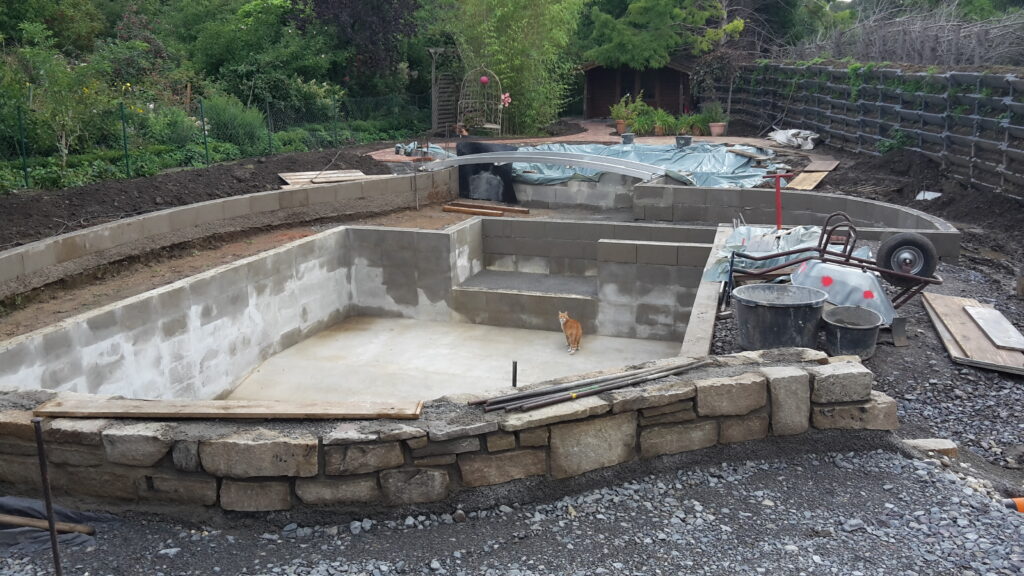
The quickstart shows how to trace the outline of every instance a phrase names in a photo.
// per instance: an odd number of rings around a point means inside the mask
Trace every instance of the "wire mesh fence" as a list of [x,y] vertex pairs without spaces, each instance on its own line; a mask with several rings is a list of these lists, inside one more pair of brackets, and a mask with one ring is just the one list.
[[169,168],[207,166],[214,163],[247,157],[326,149],[369,142],[400,140],[414,136],[430,125],[430,94],[418,95],[396,94],[369,98],[332,98],[295,102],[265,100],[244,105],[235,99],[223,97],[196,98],[173,106],[147,101],[139,97],[104,103],[76,116],[69,110],[65,116],[55,118],[52,110],[42,110],[29,99],[0,102],[0,192],[23,188],[59,188],[112,178],[147,176]]

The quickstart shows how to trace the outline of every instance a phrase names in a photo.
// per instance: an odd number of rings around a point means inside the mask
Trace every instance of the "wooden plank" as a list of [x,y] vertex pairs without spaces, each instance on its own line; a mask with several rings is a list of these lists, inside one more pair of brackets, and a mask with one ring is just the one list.
[[67,399],[57,398],[42,404],[33,411],[34,415],[43,417],[102,418],[225,419],[375,419],[380,418],[417,419],[422,411],[422,401],[351,401],[345,402],[295,401],[217,400],[147,400],[112,398],[83,398]]
[[728,148],[727,151],[734,154],[755,160],[755,161],[762,162],[767,160],[770,158],[768,156],[754,152],[742,149]]
[[1001,312],[992,308],[971,306],[963,307],[967,313],[979,326],[992,343],[999,348],[1019,351],[1024,350],[1024,337],[1018,329],[1009,322]]
[[820,182],[830,173],[828,172],[807,172],[805,171],[796,176],[795,178],[786,185],[786,189],[805,190],[812,190],[817,187]]
[[[36,528],[49,531],[49,522],[45,519],[34,518],[5,514],[0,514],[0,525]],[[73,523],[59,522],[55,522],[55,530],[59,533],[80,533],[90,535],[95,534],[95,528],[89,525]]]
[[369,180],[375,179],[390,178],[394,176],[390,174],[386,175],[370,175],[360,174],[358,175],[347,175],[333,176],[325,178],[315,178],[309,181],[314,184],[333,183]]
[[973,366],[1024,375],[1024,353],[1019,351],[1003,350],[996,347],[989,341],[982,330],[970,317],[964,309],[965,306],[982,306],[977,300],[927,293],[923,293],[922,298],[944,345],[954,361]]
[[476,208],[494,210],[498,210],[502,212],[522,214],[530,214],[530,209],[521,207],[505,206],[507,205],[475,202],[457,201],[451,201],[447,205],[469,208]]
[[808,164],[804,169],[805,172],[829,172],[835,169],[839,165],[839,161],[831,160],[815,160]]
[[318,171],[304,172],[282,173],[278,174],[280,178],[289,184],[293,184],[304,181],[308,181],[319,176],[361,175],[364,175],[360,170],[336,170],[332,171]]
[[497,210],[470,208],[455,206],[445,205],[442,209],[444,212],[459,213],[475,215],[490,216],[498,217],[505,216],[503,212]]

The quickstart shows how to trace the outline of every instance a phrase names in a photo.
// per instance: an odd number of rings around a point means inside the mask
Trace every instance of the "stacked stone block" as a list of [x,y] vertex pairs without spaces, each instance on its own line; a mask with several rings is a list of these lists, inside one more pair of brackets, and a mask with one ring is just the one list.
[[[527,412],[487,414],[469,408],[455,420],[340,422],[324,433],[291,426],[280,432],[269,425],[89,419],[48,419],[45,428],[53,485],[59,493],[98,499],[167,503],[248,512],[290,509],[301,505],[351,508],[372,505],[408,505],[442,501],[464,490],[527,479],[555,481],[630,462],[776,436],[798,435],[813,429],[890,430],[897,428],[895,401],[871,388],[873,375],[856,361],[831,362],[824,354],[806,349],[744,353],[713,358],[714,367]],[[0,411],[0,481],[31,491],[39,483],[29,411]]]

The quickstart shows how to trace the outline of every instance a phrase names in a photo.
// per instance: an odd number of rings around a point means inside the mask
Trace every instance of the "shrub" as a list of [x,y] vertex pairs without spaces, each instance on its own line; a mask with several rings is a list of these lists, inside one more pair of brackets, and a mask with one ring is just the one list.
[[275,153],[295,152],[304,152],[310,150],[313,146],[313,142],[309,133],[305,130],[301,128],[293,128],[283,131],[274,133],[274,149]]
[[179,108],[171,107],[162,107],[151,118],[147,127],[147,137],[154,143],[179,147],[183,147],[189,144],[199,129],[196,125],[196,121],[189,117],[185,111]]
[[263,113],[256,109],[245,107],[238,99],[231,96],[212,96],[205,100],[205,109],[207,125],[210,135],[219,140],[235,144],[246,155],[255,155],[266,153],[267,138],[267,127]]

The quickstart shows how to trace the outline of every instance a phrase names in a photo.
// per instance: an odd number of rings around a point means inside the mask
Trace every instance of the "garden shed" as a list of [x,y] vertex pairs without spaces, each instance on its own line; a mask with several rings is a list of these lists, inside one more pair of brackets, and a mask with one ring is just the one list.
[[693,69],[693,60],[685,55],[676,55],[665,67],[655,69],[637,70],[628,67],[610,68],[591,63],[582,66],[585,73],[584,96],[584,118],[608,117],[609,107],[626,94],[638,94],[642,89],[645,101],[651,106],[663,109],[673,114],[688,112],[693,108],[690,79]]

